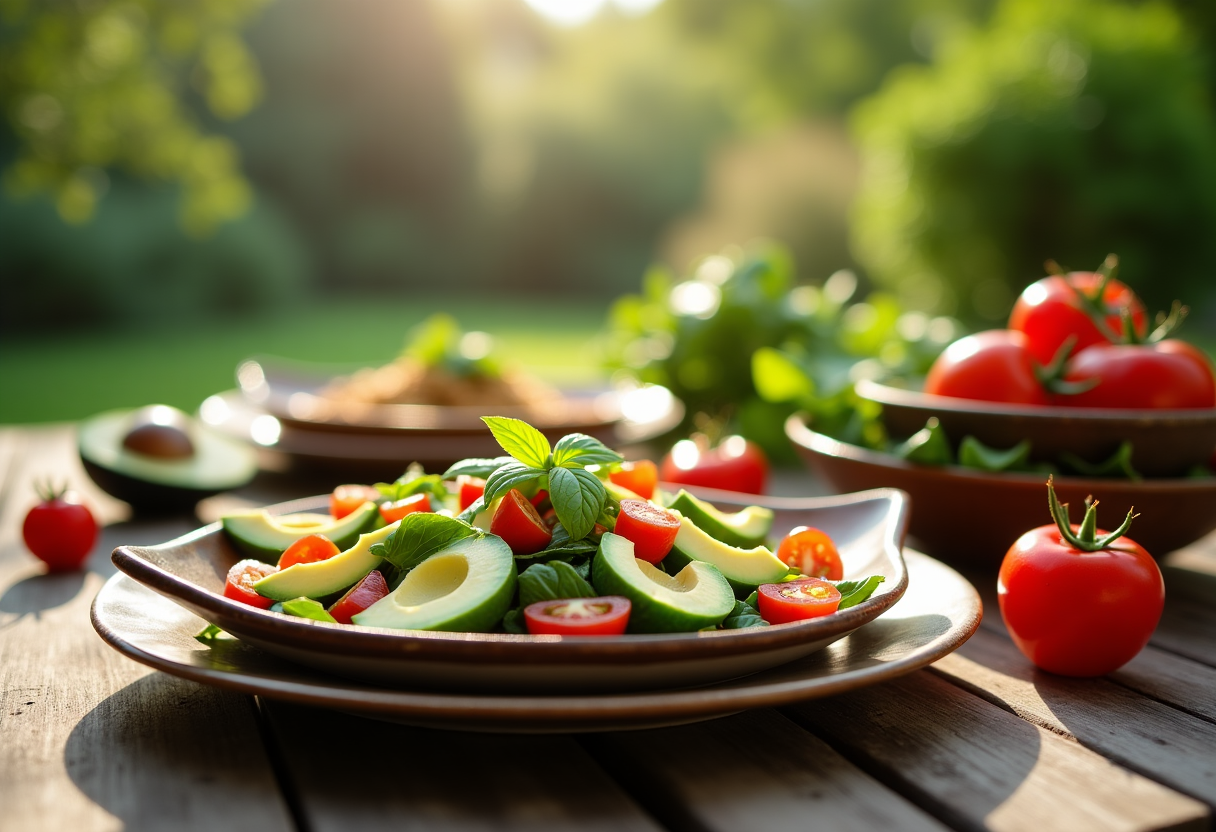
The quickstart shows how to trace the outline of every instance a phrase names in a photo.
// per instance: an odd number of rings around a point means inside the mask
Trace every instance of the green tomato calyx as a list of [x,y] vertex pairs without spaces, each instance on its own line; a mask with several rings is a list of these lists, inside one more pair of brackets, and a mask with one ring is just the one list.
[[1134,507],[1130,509],[1122,524],[1116,530],[1098,538],[1096,513],[1098,502],[1089,497],[1086,498],[1086,513],[1077,531],[1073,533],[1068,515],[1067,504],[1061,504],[1054,490],[1053,480],[1050,476],[1047,482],[1049,502],[1049,509],[1063,540],[1073,547],[1082,551],[1091,552],[1103,550],[1127,533],[1135,516]]

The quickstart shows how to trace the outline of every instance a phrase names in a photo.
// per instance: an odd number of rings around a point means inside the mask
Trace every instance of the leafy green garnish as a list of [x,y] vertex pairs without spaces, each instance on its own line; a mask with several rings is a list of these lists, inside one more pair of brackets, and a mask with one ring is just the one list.
[[217,641],[230,639],[233,638],[220,628],[214,624],[210,624],[194,636],[197,641],[208,646],[212,646]]
[[519,607],[508,611],[504,616],[502,624],[506,632],[513,634],[526,635],[528,632],[522,610]]
[[872,596],[879,584],[885,582],[885,577],[878,575],[874,575],[863,579],[835,582],[834,585],[841,594],[842,598],[837,610],[841,610],[858,605]]
[[439,368],[459,377],[471,377],[498,378],[501,374],[501,368],[492,356],[491,339],[486,333],[464,333],[456,320],[448,315],[440,313],[430,316],[412,331],[411,338],[402,354],[429,368]]
[[522,465],[533,468],[546,469],[552,464],[550,443],[542,433],[524,421],[505,417],[484,417],[483,419],[502,448]]
[[758,626],[769,626],[768,622],[764,620],[753,606],[745,601],[736,601],[733,611],[721,622],[720,627],[724,629],[739,629]]
[[407,572],[435,553],[463,539],[484,536],[484,532],[459,519],[428,512],[415,512],[404,517],[395,531],[385,540],[370,547],[370,553],[386,560],[402,573]]
[[959,450],[959,464],[966,467],[992,472],[998,472],[1024,470],[1030,467],[1029,458],[1031,447],[1030,440],[1024,439],[1009,449],[1003,450],[991,448],[969,434],[962,440]]
[[929,465],[948,465],[953,463],[954,456],[945,433],[936,417],[931,417],[926,423],[925,427],[913,435],[895,449],[895,455],[913,462]]
[[567,563],[560,561],[549,563],[534,564],[519,574],[519,589],[520,607],[526,607],[535,602],[585,597],[595,597],[600,594]]
[[280,611],[292,616],[331,623],[338,623],[317,600],[305,597],[302,597],[286,601],[276,605]]
[[375,486],[384,499],[395,502],[402,500],[421,492],[430,494],[441,500],[448,496],[448,492],[441,476],[436,474],[426,475],[421,465],[415,462],[408,467],[405,473],[393,483],[376,483]]
[[453,480],[462,475],[478,477],[484,479],[499,468],[513,461],[513,457],[505,456],[493,458],[469,458],[455,463],[440,476],[445,480]]
[[560,439],[553,451],[553,465],[567,467],[573,463],[585,467],[591,465],[616,465],[623,461],[622,456],[609,448],[597,439],[581,433],[573,433],[565,436]]
[[1123,441],[1113,455],[1106,460],[1096,464],[1090,463],[1073,453],[1069,452],[1061,453],[1060,461],[1081,475],[1096,477],[1117,477],[1121,476],[1137,482],[1143,478],[1133,467],[1131,463],[1133,448],[1131,441]]

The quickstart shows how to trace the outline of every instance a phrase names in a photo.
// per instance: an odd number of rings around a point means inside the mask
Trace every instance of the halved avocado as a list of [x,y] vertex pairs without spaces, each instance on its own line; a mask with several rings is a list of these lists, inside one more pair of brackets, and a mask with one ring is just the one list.
[[176,409],[161,404],[135,410],[113,410],[88,418],[78,428],[78,449],[85,470],[98,486],[111,495],[129,503],[138,510],[151,511],[188,510],[201,499],[248,484],[257,472],[256,451],[246,444],[213,431]]
[[399,629],[463,632],[488,632],[497,626],[509,608],[515,591],[517,572],[511,550],[501,538],[492,535],[464,539],[432,555],[410,571],[397,589],[352,618],[353,623],[365,626]]
[[288,515],[272,516],[264,508],[224,516],[221,521],[224,528],[238,548],[252,556],[269,563],[275,563],[283,551],[300,538],[314,534],[326,535],[339,549],[346,549],[355,545],[361,535],[373,526],[379,518],[379,512],[374,502],[368,501],[350,514],[337,520],[326,514],[304,513]]
[[744,598],[760,584],[779,582],[790,572],[790,568],[763,545],[747,549],[730,546],[716,539],[701,529],[688,517],[684,516],[671,550],[662,563],[671,572],[685,568],[689,562],[702,561],[713,565],[728,579],[737,597]]
[[280,601],[287,601],[301,597],[320,598],[333,594],[350,587],[380,565],[383,559],[370,552],[371,546],[384,540],[396,530],[400,521],[360,536],[353,546],[326,560],[308,563],[299,563],[265,577],[254,583],[254,589],[263,596]]
[[750,548],[764,544],[773,522],[773,513],[771,509],[753,505],[734,513],[724,513],[709,503],[699,499],[685,490],[681,490],[668,507],[678,511],[684,516],[690,518],[697,527],[723,543],[737,548]]
[[645,561],[635,558],[633,542],[613,533],[604,533],[592,567],[592,581],[597,591],[605,595],[621,595],[630,599],[632,606],[628,628],[629,633],[688,632],[716,626],[734,609],[735,598],[730,585],[717,568],[703,561],[691,561],[676,575],[668,575]]

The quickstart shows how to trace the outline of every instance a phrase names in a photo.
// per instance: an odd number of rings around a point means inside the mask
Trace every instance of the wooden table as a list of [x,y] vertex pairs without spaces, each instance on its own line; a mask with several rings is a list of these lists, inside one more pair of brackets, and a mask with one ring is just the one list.
[[[88,623],[89,602],[112,571],[108,553],[119,543],[161,543],[198,525],[191,517],[130,520],[125,506],[102,495],[85,480],[75,457],[71,427],[0,428],[0,830],[185,829],[214,830],[611,830],[962,829],[1045,830],[1209,829],[1216,800],[1216,536],[1168,558],[1166,613],[1151,645],[1127,667],[1102,680],[1071,680],[1035,672],[1016,651],[992,613],[967,645],[931,667],[879,686],[777,710],[763,710],[679,728],[589,735],[512,736],[456,733],[406,727],[221,691],[150,670],[107,648]],[[69,476],[107,524],[84,572],[49,577],[20,543],[20,521],[34,501],[33,480],[46,475]],[[239,496],[256,503],[294,497],[291,484],[260,481]],[[994,610],[992,575],[971,576]]]

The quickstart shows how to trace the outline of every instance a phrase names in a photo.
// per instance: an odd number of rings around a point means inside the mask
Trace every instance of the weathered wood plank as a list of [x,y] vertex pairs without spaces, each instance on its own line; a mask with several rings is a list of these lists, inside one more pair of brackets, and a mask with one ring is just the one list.
[[855,763],[952,826],[962,829],[1013,830],[1119,830],[1206,829],[1209,816],[1205,805],[1120,767],[1078,744],[1021,719],[925,670],[899,680],[842,696],[782,709],[796,722],[820,736]]
[[1151,644],[1216,668],[1216,576],[1175,567],[1167,566],[1163,570],[1166,588],[1166,604],[1161,621],[1152,639]]
[[754,832],[817,828],[846,832],[895,828],[905,832],[946,829],[942,824],[841,757],[825,743],[772,710],[761,710],[700,724],[643,732],[628,732],[585,736],[579,741],[657,817],[670,828],[723,832],[745,829]]
[[568,830],[657,832],[659,828],[568,735],[522,736],[447,732],[375,721],[333,712],[265,700],[261,701],[297,804],[309,830],[425,830],[429,832],[485,830],[519,830],[525,832]]
[[933,665],[933,670],[1035,724],[1076,739],[1082,745],[1151,778],[1214,806],[1216,800],[1216,725],[1139,694],[1107,679],[1073,679],[1042,672],[1030,665],[1007,638],[982,629],[957,652]]

